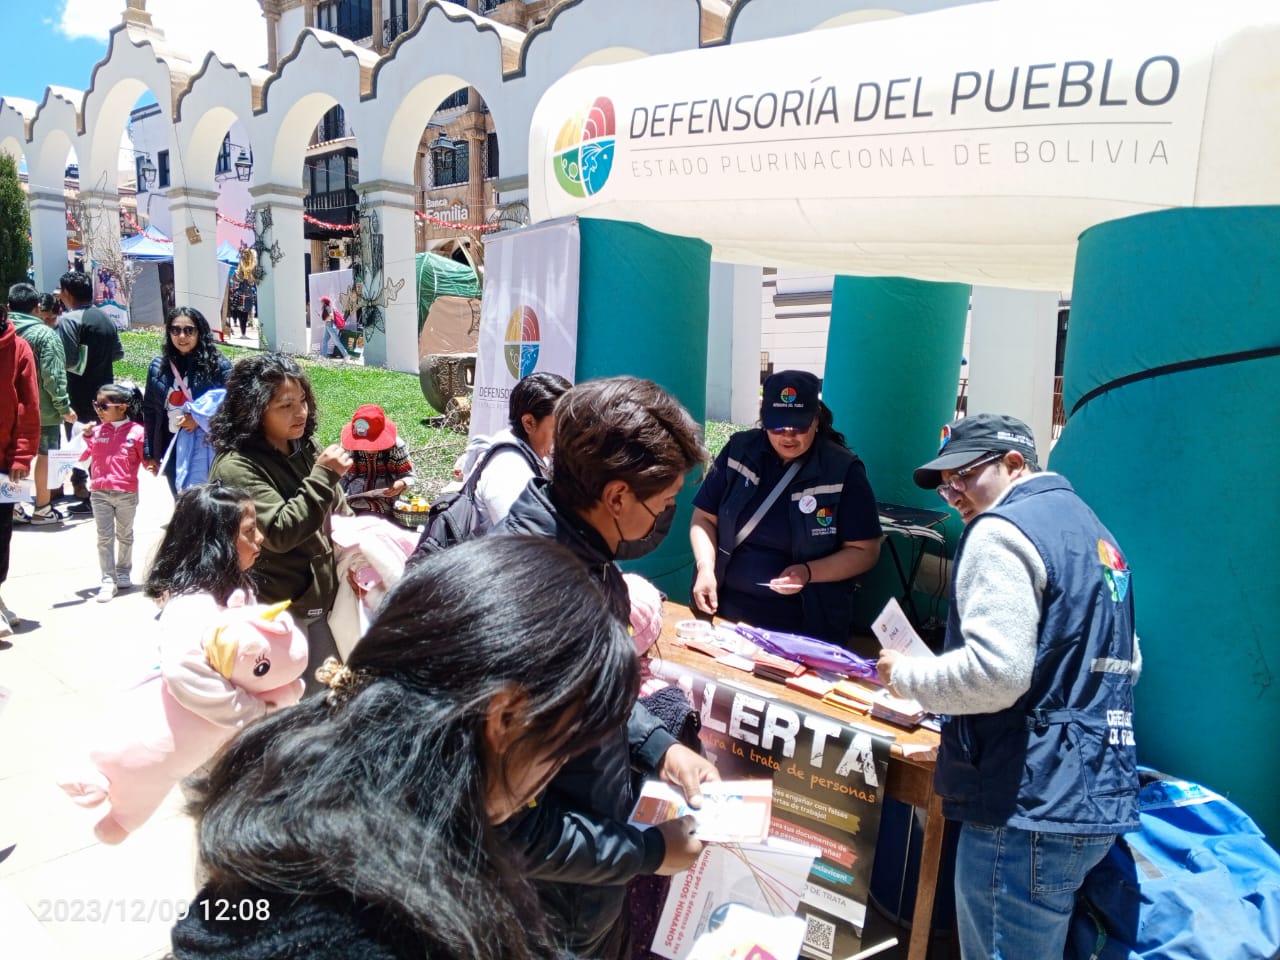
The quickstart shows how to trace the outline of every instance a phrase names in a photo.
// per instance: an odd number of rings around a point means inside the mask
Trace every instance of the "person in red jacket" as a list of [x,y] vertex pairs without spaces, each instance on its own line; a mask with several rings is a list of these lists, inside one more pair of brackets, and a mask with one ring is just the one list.
[[[30,347],[24,339],[18,337],[8,318],[7,305],[0,304],[0,471],[7,475],[8,480],[16,482],[27,478],[39,445],[40,425],[39,396],[35,361]],[[0,586],[8,575],[13,521],[13,502],[2,502],[0,506]],[[19,619],[0,599],[0,636],[10,635]]]

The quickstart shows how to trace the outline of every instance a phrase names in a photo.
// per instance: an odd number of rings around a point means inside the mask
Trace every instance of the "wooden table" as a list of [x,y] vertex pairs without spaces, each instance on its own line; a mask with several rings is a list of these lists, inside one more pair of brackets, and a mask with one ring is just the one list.
[[[907,960],[925,960],[932,927],[932,919],[942,848],[944,825],[940,799],[933,791],[934,758],[907,753],[930,747],[935,757],[939,735],[923,728],[908,730],[884,723],[868,715],[829,704],[780,684],[752,676],[750,682],[766,688],[782,700],[842,722],[851,722],[872,729],[893,740],[885,789],[887,795],[925,811],[924,834]],[[689,607],[666,601],[663,631],[651,654],[709,676],[743,682],[743,672],[677,644],[674,623],[693,617]]]

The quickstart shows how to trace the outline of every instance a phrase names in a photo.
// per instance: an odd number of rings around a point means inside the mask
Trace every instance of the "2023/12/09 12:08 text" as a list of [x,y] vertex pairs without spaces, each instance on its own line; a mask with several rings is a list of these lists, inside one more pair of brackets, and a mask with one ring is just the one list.
[[44,899],[37,903],[35,913],[39,922],[74,923],[126,923],[177,922],[192,912],[205,921],[237,921],[241,922],[264,921],[270,919],[270,901],[264,898],[235,900],[231,899],[205,899],[190,901],[179,899],[118,899],[78,898],[74,899]]

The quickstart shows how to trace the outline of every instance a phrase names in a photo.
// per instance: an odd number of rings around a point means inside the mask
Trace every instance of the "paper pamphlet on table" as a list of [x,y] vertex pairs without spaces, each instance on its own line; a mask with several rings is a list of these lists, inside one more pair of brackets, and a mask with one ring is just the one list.
[[895,597],[890,599],[872,625],[873,632],[883,649],[894,650],[909,656],[935,656],[915,631]]
[[816,848],[771,837],[763,844],[708,845],[690,870],[672,877],[670,889],[651,948],[654,953],[670,960],[687,960],[699,936],[724,922],[732,906],[742,906],[773,916],[793,915],[799,907],[814,860],[821,852]]
[[796,960],[803,942],[806,926],[804,919],[793,916],[774,917],[738,904],[729,905],[721,922],[698,937],[686,960]]
[[11,479],[7,473],[0,473],[0,503],[34,503],[34,485],[32,479],[28,477],[21,481],[16,482]]
[[848,680],[837,682],[822,698],[824,702],[908,728],[913,727],[928,715],[918,701],[895,696],[886,688],[871,686],[859,681]]
[[628,822],[634,826],[645,828],[687,815],[692,815],[696,822],[694,836],[706,843],[760,843],[768,836],[771,819],[773,781],[766,779],[709,782],[702,785],[703,795],[702,805],[697,808],[689,807],[681,791],[661,781],[646,781]]

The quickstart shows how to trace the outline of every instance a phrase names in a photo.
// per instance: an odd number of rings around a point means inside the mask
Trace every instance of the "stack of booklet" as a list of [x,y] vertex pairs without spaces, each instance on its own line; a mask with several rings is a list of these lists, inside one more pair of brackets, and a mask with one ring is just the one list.
[[877,719],[908,728],[916,726],[928,714],[917,701],[894,696],[887,688],[875,688],[853,681],[840,681],[823,697],[823,701],[846,709],[869,715]]

